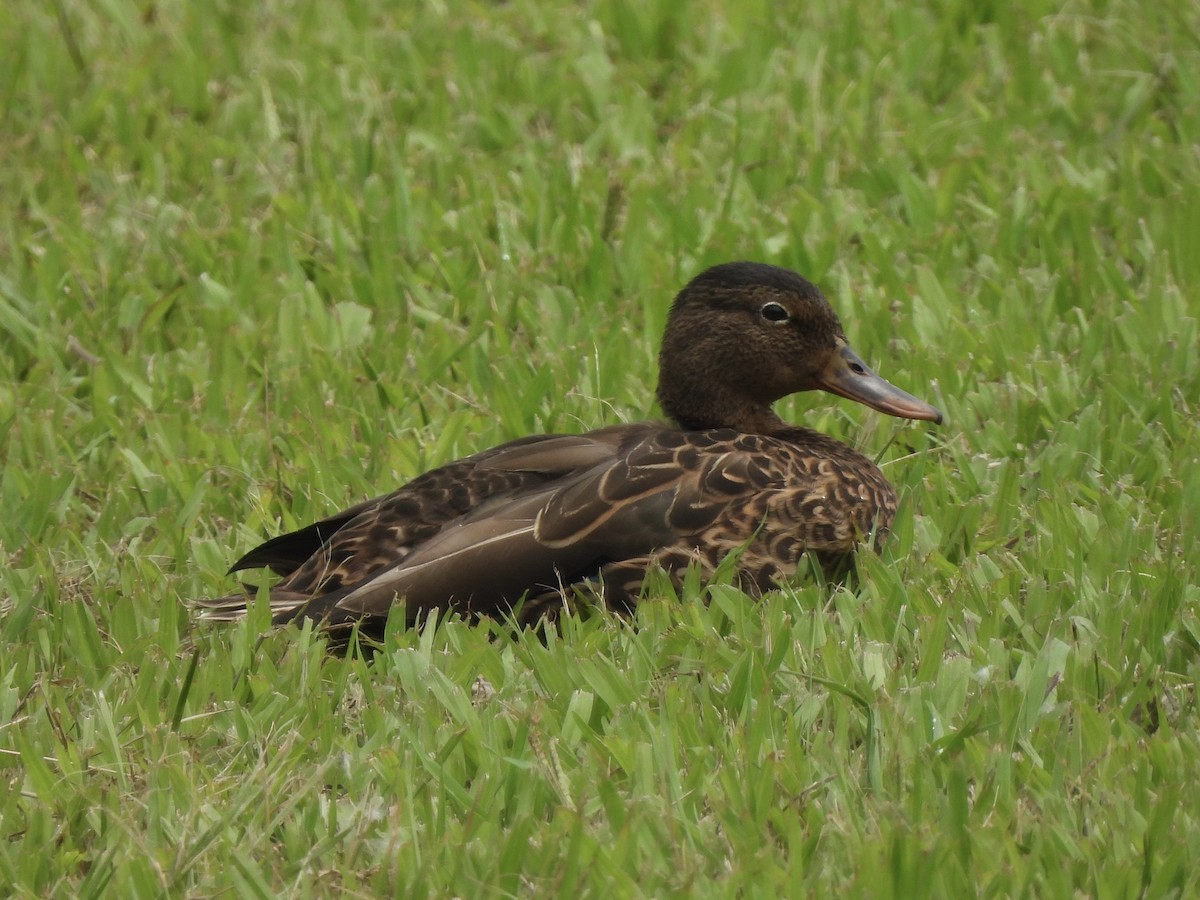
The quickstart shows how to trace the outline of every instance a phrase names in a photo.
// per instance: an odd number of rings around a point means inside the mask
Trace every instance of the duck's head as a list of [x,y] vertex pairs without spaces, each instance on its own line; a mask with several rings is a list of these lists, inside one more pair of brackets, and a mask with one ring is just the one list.
[[771,408],[776,399],[801,391],[820,389],[851,399],[890,415],[941,423],[941,411],[887,382],[872,371],[850,347],[837,316],[819,290],[804,278],[786,269],[760,263],[738,262],[715,266],[697,276],[679,293],[670,312],[661,348],[658,397],[664,412],[685,429],[729,427],[748,432],[771,433],[785,426]]

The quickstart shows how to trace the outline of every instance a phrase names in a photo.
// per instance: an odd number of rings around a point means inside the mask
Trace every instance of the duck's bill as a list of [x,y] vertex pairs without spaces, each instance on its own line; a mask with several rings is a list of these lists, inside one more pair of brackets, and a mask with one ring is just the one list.
[[943,421],[942,413],[935,407],[907,393],[874,373],[848,345],[840,344],[823,370],[817,374],[816,383],[819,388],[840,396],[857,401],[874,409],[894,416],[912,419],[932,421],[939,424]]

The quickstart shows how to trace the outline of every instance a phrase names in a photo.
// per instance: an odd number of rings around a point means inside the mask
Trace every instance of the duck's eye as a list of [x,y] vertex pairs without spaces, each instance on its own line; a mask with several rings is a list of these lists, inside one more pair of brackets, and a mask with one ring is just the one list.
[[774,323],[781,323],[785,321],[789,318],[789,314],[786,308],[780,304],[775,302],[768,302],[761,307],[760,314],[764,320]]

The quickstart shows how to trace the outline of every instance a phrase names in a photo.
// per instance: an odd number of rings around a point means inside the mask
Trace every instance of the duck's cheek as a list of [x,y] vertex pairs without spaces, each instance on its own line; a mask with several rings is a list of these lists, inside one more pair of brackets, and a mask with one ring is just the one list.
[[763,399],[772,401],[794,393],[810,389],[813,385],[813,378],[810,372],[798,369],[786,361],[762,360],[760,364],[755,366],[756,373],[752,381],[756,393]]

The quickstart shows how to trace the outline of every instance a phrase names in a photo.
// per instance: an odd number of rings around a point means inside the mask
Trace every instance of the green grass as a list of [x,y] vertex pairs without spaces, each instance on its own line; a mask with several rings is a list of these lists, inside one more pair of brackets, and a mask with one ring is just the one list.
[[[0,13],[0,871],[4,896],[543,895],[1184,897],[1200,892],[1200,733],[1195,682],[1200,665],[1200,403],[1200,7],[1189,0],[995,3],[735,3],[620,0],[441,4],[18,0]],[[859,351],[895,381],[948,411],[942,429],[899,422],[830,398],[793,398],[781,410],[878,454],[906,499],[893,543],[852,592],[801,585],[755,603],[721,585],[646,602],[635,620],[572,620],[550,642],[453,621],[418,632],[394,631],[373,663],[327,655],[312,633],[196,625],[186,601],[231,589],[224,567],[260,539],[386,489],[436,463],[535,430],[573,431],[652,415],[655,349],[672,293],[704,265],[741,257],[794,267],[826,288]]]

